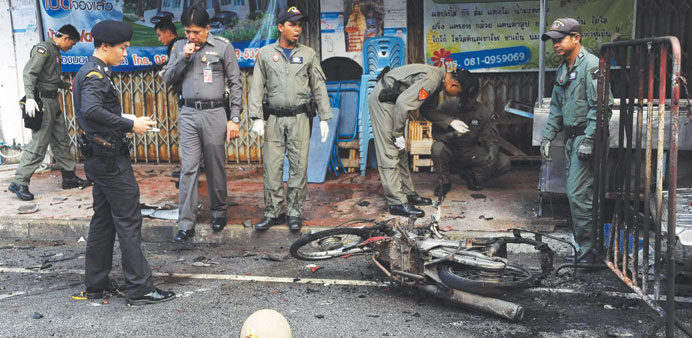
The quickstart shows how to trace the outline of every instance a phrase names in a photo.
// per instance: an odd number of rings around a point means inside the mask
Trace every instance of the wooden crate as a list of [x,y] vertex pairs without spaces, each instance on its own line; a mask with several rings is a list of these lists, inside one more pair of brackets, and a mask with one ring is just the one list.
[[357,171],[360,167],[359,148],[359,142],[357,138],[355,140],[347,142],[341,142],[337,143],[339,148],[339,154],[341,162],[348,173],[352,173]]
[[429,167],[432,173],[434,169],[431,157],[431,147],[433,142],[432,135],[432,123],[428,121],[419,121],[415,120],[409,122],[408,129],[408,149],[411,156],[411,163],[413,172],[418,172],[421,167]]

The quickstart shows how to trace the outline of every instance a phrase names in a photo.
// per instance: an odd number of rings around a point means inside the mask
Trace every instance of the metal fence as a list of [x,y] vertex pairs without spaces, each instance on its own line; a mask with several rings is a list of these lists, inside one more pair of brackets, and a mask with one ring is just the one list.
[[[676,326],[692,338],[692,332],[681,324],[675,315],[675,276],[676,210],[679,104],[681,82],[680,69],[682,61],[680,43],[676,37],[660,37],[604,44],[601,49],[598,88],[598,110],[594,165],[595,174],[593,207],[594,233],[592,246],[602,255],[607,266],[648,304],[662,319],[652,330],[649,335],[655,335],[664,325],[666,337],[673,337]],[[609,130],[608,125],[609,115],[608,98],[611,82],[620,100],[620,111],[616,170],[614,186],[616,193],[612,220],[605,220],[610,214],[606,207],[606,186]],[[664,187],[668,192],[667,226],[663,228],[663,215]],[[665,304],[662,297],[662,276],[665,276]],[[613,221],[607,234],[604,230],[605,221]]]
[[[133,114],[137,116],[150,116],[156,120],[161,131],[157,133],[148,133],[142,136],[138,135],[132,137],[135,148],[132,157],[134,162],[155,163],[170,163],[179,161],[178,151],[179,143],[179,138],[177,126],[178,115],[177,98],[167,90],[166,86],[157,69],[147,71],[127,73],[114,73],[114,84],[119,91],[124,114]],[[247,113],[247,92],[251,75],[251,69],[241,69],[241,78],[243,86],[243,91],[240,136],[227,144],[227,155],[229,163],[256,163],[261,162],[261,138],[250,132],[250,122]],[[68,91],[64,91],[60,98],[62,108],[67,122],[71,148],[74,158],[79,159],[76,143],[76,138],[79,132],[73,110],[72,94]],[[75,74],[69,74],[71,81]]]

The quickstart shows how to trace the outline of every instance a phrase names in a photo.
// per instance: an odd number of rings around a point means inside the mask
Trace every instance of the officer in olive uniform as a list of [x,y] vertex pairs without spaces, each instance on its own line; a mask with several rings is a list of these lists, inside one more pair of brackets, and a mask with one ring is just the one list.
[[394,215],[424,217],[424,212],[412,205],[428,205],[432,203],[431,199],[422,197],[416,193],[410,174],[408,162],[408,154],[405,149],[404,127],[410,111],[418,109],[422,112],[436,108],[441,90],[448,96],[456,96],[462,91],[457,72],[448,72],[443,68],[422,64],[411,64],[396,68],[380,74],[379,79],[369,98],[369,108],[374,136],[378,168],[386,199],[389,206],[389,212]]
[[[593,219],[592,218],[592,206],[594,173],[591,161],[596,127],[597,107],[597,86],[599,66],[599,59],[582,46],[581,41],[582,36],[580,24],[573,18],[555,19],[550,31],[541,36],[543,41],[552,39],[554,51],[565,59],[558,68],[551,99],[549,119],[546,128],[542,131],[541,153],[546,160],[550,160],[549,154],[551,142],[560,130],[565,129],[565,147],[567,178],[567,195],[570,205],[574,230],[574,238],[579,247],[578,255],[587,261],[593,261],[593,256],[588,254],[591,248]],[[612,94],[609,101],[612,105]]]
[[127,131],[143,134],[156,124],[147,117],[142,117],[132,120],[122,117],[119,93],[112,81],[112,67],[122,64],[127,54],[126,49],[132,36],[132,29],[129,25],[119,21],[106,20],[98,23],[91,30],[95,48],[93,56],[83,65],[75,76],[73,97],[74,109],[79,125],[85,133],[80,139],[80,149],[85,156],[85,169],[87,177],[94,182],[93,193],[93,206],[94,214],[90,223],[85,257],[85,281],[87,298],[101,298],[119,289],[108,277],[112,265],[113,247],[116,233],[120,243],[123,273],[126,281],[128,305],[136,305],[162,302],[175,298],[174,292],[160,290],[153,286],[150,268],[141,248],[141,217],[139,188],[134,176],[130,158],[130,142],[126,135]]
[[[434,141],[431,150],[431,155],[435,169],[438,173],[438,185],[435,190],[435,196],[445,196],[451,187],[450,173],[452,169],[457,170],[467,183],[467,187],[472,190],[482,190],[480,182],[505,174],[511,167],[510,159],[499,151],[499,133],[494,122],[497,118],[493,110],[477,101],[480,86],[477,77],[466,70],[457,70],[461,75],[462,92],[457,98],[443,102],[437,109],[424,111],[424,116],[434,125],[432,130]],[[469,130],[463,134],[455,130],[454,126],[461,123]]]
[[24,150],[19,165],[16,170],[14,179],[7,190],[16,194],[19,199],[27,201],[34,199],[34,195],[30,192],[28,187],[32,176],[43,160],[49,143],[58,166],[62,169],[62,189],[68,189],[89,186],[90,182],[80,178],[75,175],[76,162],[72,156],[69,147],[70,142],[65,119],[59,107],[58,94],[58,89],[70,89],[70,83],[62,80],[61,61],[61,51],[65,52],[71,49],[79,40],[79,34],[75,27],[69,24],[61,27],[53,38],[39,43],[32,48],[30,59],[24,69],[24,86],[26,97],[26,103],[25,107],[27,115],[33,118],[39,109],[37,101],[42,101],[42,118],[40,130],[32,130],[32,139]]
[[[316,102],[320,123],[321,141],[325,143],[329,131],[327,120],[332,118],[325,82],[326,78],[320,65],[320,59],[313,49],[297,42],[302,31],[302,21],[308,20],[297,8],[291,7],[280,12],[277,19],[278,28],[282,35],[276,43],[262,47],[255,62],[251,91],[249,95],[249,110],[253,123],[252,130],[260,136],[264,134],[264,125],[263,116],[268,116],[263,153],[264,163],[264,197],[265,205],[264,218],[254,226],[256,230],[265,230],[284,221],[279,217],[283,208],[284,192],[282,176],[284,156],[288,156],[289,166],[289,178],[287,184],[287,209],[286,213],[289,230],[298,231],[302,226],[302,216],[307,189],[307,178],[308,154],[310,139],[310,122],[315,114],[310,105],[310,93]],[[261,106],[265,94],[267,98],[266,107]]]
[[[221,231],[226,225],[227,208],[226,155],[225,142],[238,137],[241,111],[241,88],[240,72],[234,48],[227,39],[210,34],[209,15],[202,7],[187,7],[181,16],[187,39],[175,43],[165,73],[165,80],[170,86],[182,82],[182,94],[184,105],[179,116],[181,169],[179,189],[179,208],[178,231],[174,241],[184,241],[194,236],[198,203],[198,185],[201,157],[205,164],[208,191],[211,203],[212,230],[216,232]],[[231,90],[231,113],[227,116],[225,107],[229,102],[223,98],[227,85]]]

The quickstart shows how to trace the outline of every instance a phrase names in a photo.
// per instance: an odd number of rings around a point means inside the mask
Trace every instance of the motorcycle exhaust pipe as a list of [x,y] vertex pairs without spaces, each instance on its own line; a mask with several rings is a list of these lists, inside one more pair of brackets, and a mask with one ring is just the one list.
[[498,299],[483,296],[454,289],[444,289],[436,285],[428,285],[419,287],[426,292],[436,297],[476,311],[501,317],[513,321],[522,321],[524,310],[521,305]]

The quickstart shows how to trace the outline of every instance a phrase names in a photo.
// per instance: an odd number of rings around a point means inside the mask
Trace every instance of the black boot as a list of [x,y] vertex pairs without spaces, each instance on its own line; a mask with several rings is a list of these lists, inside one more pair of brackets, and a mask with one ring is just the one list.
[[15,193],[17,197],[21,200],[25,201],[29,201],[34,199],[34,195],[30,192],[28,186],[20,185],[13,182],[12,182],[8,188],[9,191]]
[[80,178],[76,176],[74,171],[68,171],[62,170],[62,189],[82,188],[87,187],[92,185],[91,181]]
[[435,189],[434,192],[434,196],[438,197],[444,197],[448,193],[451,188],[451,182],[448,176],[446,175],[440,175],[438,178],[438,184]]
[[412,205],[431,205],[433,201],[429,198],[423,197],[418,194],[419,193],[413,192],[412,194],[408,194],[407,196],[408,202]]
[[417,208],[407,203],[406,204],[394,205],[389,206],[389,210],[390,214],[408,217],[413,216],[420,218],[424,217],[425,215],[424,211]]
[[467,184],[468,189],[475,191],[478,191],[483,189],[483,188],[478,181],[475,175],[472,171],[468,170],[469,171],[462,171],[461,175],[465,180]]

